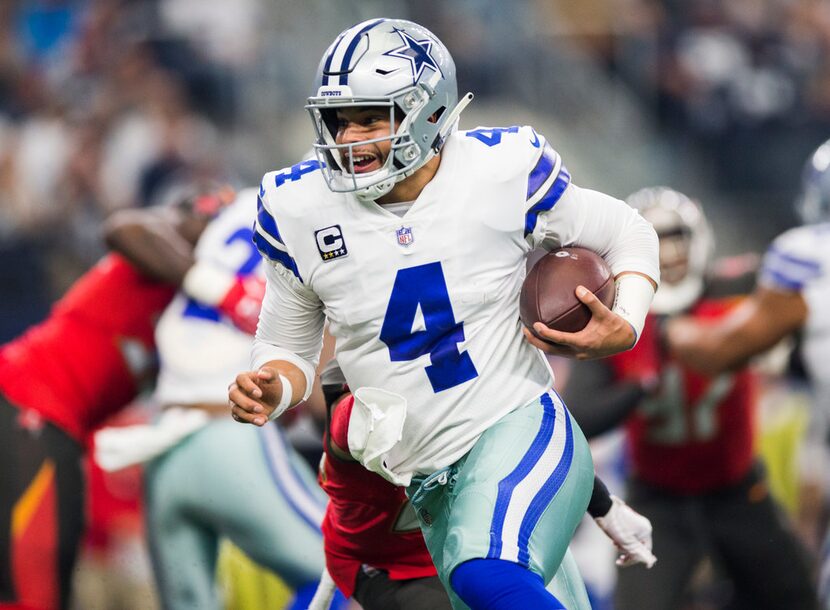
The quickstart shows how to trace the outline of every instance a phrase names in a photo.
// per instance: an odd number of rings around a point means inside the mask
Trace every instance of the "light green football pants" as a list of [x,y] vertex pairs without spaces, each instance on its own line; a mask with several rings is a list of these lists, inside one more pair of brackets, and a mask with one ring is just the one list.
[[[442,581],[449,591],[455,608],[467,608],[451,591],[450,577],[455,567],[471,559],[490,558],[516,562],[539,574],[548,584],[563,563],[570,540],[586,509],[592,492],[594,471],[589,447],[577,423],[573,420],[556,392],[550,392],[505,416],[483,434],[467,455],[451,466],[428,476],[415,478],[407,492],[418,515],[425,539]],[[555,588],[568,608],[589,608],[581,578],[570,559]]]
[[149,464],[145,474],[147,528],[153,565],[163,607],[168,610],[218,610],[221,606],[215,583],[215,573],[220,537],[227,537],[257,563],[274,571],[292,588],[307,585],[319,579],[324,563],[320,525],[324,513],[326,496],[318,486],[313,471],[289,444],[275,423],[259,428],[237,424],[229,418],[212,422]]

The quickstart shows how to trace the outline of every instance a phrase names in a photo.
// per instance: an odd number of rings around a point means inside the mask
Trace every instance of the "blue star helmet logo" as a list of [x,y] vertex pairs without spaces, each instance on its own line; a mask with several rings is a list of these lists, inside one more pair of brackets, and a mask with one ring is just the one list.
[[438,64],[431,54],[433,45],[433,41],[428,39],[420,40],[416,40],[404,30],[396,28],[394,30],[401,37],[403,44],[402,46],[384,53],[385,56],[396,57],[409,61],[412,70],[413,86],[422,76],[425,66],[444,76]]

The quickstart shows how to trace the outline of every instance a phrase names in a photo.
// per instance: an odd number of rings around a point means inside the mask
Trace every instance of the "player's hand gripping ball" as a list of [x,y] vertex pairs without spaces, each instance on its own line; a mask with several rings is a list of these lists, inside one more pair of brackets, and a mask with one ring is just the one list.
[[595,294],[608,308],[612,307],[615,296],[615,285],[611,269],[602,257],[590,250],[577,247],[569,247],[551,251],[539,260],[529,272],[523,284],[520,295],[520,319],[533,333],[533,324],[540,321],[553,330],[575,332],[582,330],[591,319],[591,310],[576,297],[575,290],[580,284]]

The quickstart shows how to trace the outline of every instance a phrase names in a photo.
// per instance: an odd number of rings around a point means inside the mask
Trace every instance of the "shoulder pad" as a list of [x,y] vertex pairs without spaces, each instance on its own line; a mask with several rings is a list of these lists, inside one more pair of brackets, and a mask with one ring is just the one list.
[[260,195],[269,211],[280,216],[287,214],[291,216],[300,216],[311,205],[319,205],[320,201],[319,196],[321,189],[328,195],[329,191],[321,174],[321,163],[315,159],[302,161],[290,167],[266,173],[260,185]]
[[514,176],[520,173],[527,182],[525,235],[532,233],[535,228],[539,214],[550,210],[560,199],[572,179],[560,156],[542,135],[538,134],[533,127],[526,125],[507,127],[480,127],[459,133],[459,138],[463,139],[471,154],[481,153],[481,157],[476,157],[489,175],[500,176]]
[[290,249],[280,229],[280,224],[305,215],[314,209],[322,199],[320,189],[328,190],[320,173],[320,162],[316,160],[306,160],[291,167],[265,174],[259,189],[257,200],[256,220],[254,226],[254,242],[262,254],[269,260],[287,269],[302,282],[296,262],[290,253]]

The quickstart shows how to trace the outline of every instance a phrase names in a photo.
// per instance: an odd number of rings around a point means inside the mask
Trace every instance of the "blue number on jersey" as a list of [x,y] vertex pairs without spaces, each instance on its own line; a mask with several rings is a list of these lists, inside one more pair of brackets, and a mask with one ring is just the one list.
[[[238,269],[235,275],[246,276],[252,274],[262,259],[253,240],[253,230],[249,228],[239,228],[226,239],[225,243],[228,245],[236,241],[241,241],[250,247],[251,251],[248,257]],[[221,315],[219,311],[216,307],[203,304],[191,298],[189,298],[182,314],[185,317],[195,317],[212,321],[217,322],[221,319]]]
[[[478,374],[468,352],[459,352],[457,344],[465,340],[463,323],[455,321],[440,261],[410,268],[401,269],[397,273],[379,337],[388,347],[392,361],[409,361],[429,353],[431,364],[424,369],[435,393],[454,387],[478,376]],[[419,306],[422,313],[425,329],[412,332],[412,328]]]
[[474,138],[480,141],[490,147],[500,143],[504,133],[517,133],[519,129],[518,125],[505,128],[498,127],[494,128],[481,128],[467,132],[465,136]]
[[275,175],[275,186],[279,187],[287,181],[295,181],[300,180],[302,176],[318,169],[321,167],[321,163],[317,160],[307,160],[296,164],[284,171]]

